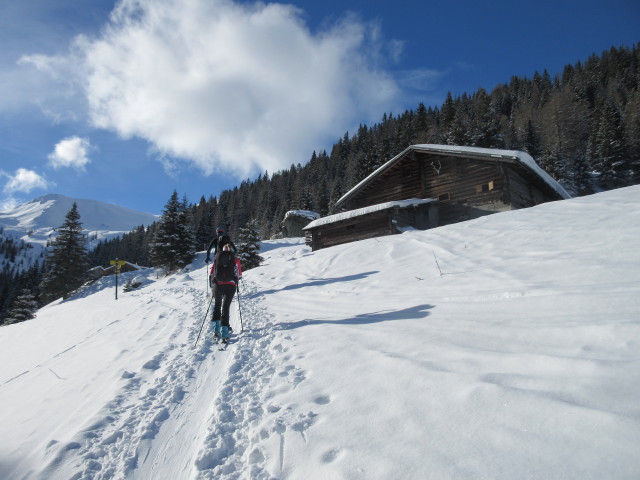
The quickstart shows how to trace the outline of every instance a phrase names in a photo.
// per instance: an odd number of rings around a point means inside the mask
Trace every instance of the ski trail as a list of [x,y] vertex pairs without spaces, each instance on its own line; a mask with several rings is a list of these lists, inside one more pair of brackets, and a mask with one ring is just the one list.
[[[232,303],[231,323],[236,333],[234,342],[224,351],[217,351],[212,342],[208,317],[205,322],[198,345],[193,348],[209,302],[197,281],[184,284],[169,281],[167,290],[139,294],[140,303],[154,303],[160,307],[152,313],[161,320],[150,318],[150,335],[165,318],[176,324],[167,342],[163,340],[156,351],[147,349],[149,357],[140,370],[122,373],[123,386],[96,414],[91,424],[74,435],[70,441],[48,446],[49,465],[34,478],[52,480],[62,479],[85,480],[125,479],[130,480],[216,479],[229,480],[243,478],[264,480],[287,476],[287,458],[306,447],[308,429],[316,422],[318,414],[294,405],[281,406],[275,399],[295,390],[308,374],[296,366],[288,345],[294,342],[289,333],[274,327],[273,315],[266,308],[264,292],[258,291],[257,285],[245,277],[239,298]],[[239,307],[241,306],[245,332],[240,333]],[[321,406],[322,402],[313,400],[312,405]],[[273,441],[278,441],[278,447],[272,448]]]
[[[47,479],[70,478],[77,480],[97,480],[133,478],[188,478],[183,473],[193,467],[191,438],[184,438],[194,434],[192,425],[206,424],[207,419],[190,418],[191,411],[206,412],[207,390],[216,384],[224,369],[225,358],[212,353],[211,342],[204,333],[196,349],[194,345],[207,304],[203,300],[204,292],[192,286],[182,285],[169,288],[160,301],[151,294],[140,294],[140,302],[153,302],[166,308],[166,313],[160,316],[169,318],[177,324],[169,342],[147,361],[139,372],[124,372],[122,378],[126,382],[117,395],[104,405],[90,425],[74,436],[73,440],[62,446],[56,445],[57,453],[37,478]],[[189,462],[163,462],[168,453],[176,450]],[[181,471],[172,476],[167,467],[181,467]]]
[[[218,479],[229,480],[243,478],[255,480],[265,480],[286,475],[287,452],[303,448],[306,443],[306,430],[315,422],[317,414],[313,412],[300,413],[294,406],[283,407],[274,403],[274,397],[294,390],[305,378],[305,372],[292,364],[286,343],[292,341],[291,337],[274,327],[274,320],[264,303],[264,295],[253,282],[246,280],[241,295],[243,317],[245,321],[245,332],[239,340],[230,346],[228,352],[230,356],[228,374],[222,383],[214,404],[214,413],[196,461],[197,480]],[[269,453],[275,450],[268,445],[277,438],[279,442],[279,459],[269,458]]]
[[262,465],[264,458],[259,452],[254,452],[249,448],[253,441],[249,436],[250,426],[262,420],[264,415],[262,394],[263,386],[274,372],[270,348],[274,335],[268,314],[256,296],[256,288],[254,284],[246,280],[240,293],[245,332],[225,353],[229,356],[228,374],[222,383],[214,402],[214,413],[196,461],[197,479],[241,478],[262,479],[272,478]]

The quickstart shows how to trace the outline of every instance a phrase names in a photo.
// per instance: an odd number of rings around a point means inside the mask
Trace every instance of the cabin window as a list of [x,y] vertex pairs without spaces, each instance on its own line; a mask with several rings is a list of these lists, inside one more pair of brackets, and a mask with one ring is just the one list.
[[437,199],[441,202],[452,200],[449,192],[445,192],[447,193],[440,194]]
[[494,190],[495,186],[494,185],[494,181],[490,181],[490,182],[476,186],[476,193],[485,193]]

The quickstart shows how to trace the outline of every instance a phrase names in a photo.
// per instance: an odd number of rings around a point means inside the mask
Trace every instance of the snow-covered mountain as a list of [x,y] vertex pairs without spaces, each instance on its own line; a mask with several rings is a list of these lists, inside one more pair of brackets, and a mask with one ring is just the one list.
[[57,194],[50,194],[38,198],[27,203],[23,204],[8,212],[0,212],[0,226],[4,227],[6,231],[26,232],[31,231],[41,234],[49,233],[63,223],[74,202],[77,203],[78,209],[84,229],[93,232],[128,232],[138,226],[143,225],[147,226],[157,220],[157,216],[94,200],[72,198]]
[[16,240],[21,240],[35,247],[23,252],[17,261],[22,264],[29,264],[29,259],[24,256],[33,258],[41,256],[43,248],[54,233],[55,229],[64,223],[66,215],[72,207],[73,203],[77,203],[78,209],[83,227],[87,234],[90,248],[102,240],[124,234],[141,225],[148,226],[158,219],[157,216],[94,200],[72,198],[57,194],[50,194],[38,198],[17,207],[10,211],[0,212],[0,227],[5,237],[12,237]]
[[0,479],[252,479],[545,479],[638,479],[640,475],[640,252],[640,186],[495,215],[435,229],[365,240],[313,252],[297,239],[264,242],[265,265],[246,272],[239,302],[232,305],[232,325],[238,334],[227,351],[219,351],[206,324],[195,346],[208,306],[204,257],[201,253],[188,272],[158,279],[147,270],[142,288],[114,297],[113,278],[103,278],[76,298],[44,307],[32,321],[0,328]]

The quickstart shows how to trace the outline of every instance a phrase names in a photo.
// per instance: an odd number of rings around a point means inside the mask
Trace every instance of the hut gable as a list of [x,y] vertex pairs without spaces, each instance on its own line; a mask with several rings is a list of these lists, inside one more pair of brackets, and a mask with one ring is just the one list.
[[[420,219],[420,225],[407,225],[423,229],[462,221],[497,212],[533,206],[548,201],[565,199],[571,197],[562,186],[539,167],[526,152],[470,147],[426,144],[411,146],[383,165],[345,194],[336,204],[336,208],[344,212],[361,211],[375,205],[383,205],[408,199],[430,199],[429,212],[424,211],[413,218]],[[307,239],[314,249],[377,235],[397,233],[399,229],[384,225],[393,217],[381,215],[379,210],[368,210],[365,215],[346,215],[351,219],[360,217],[357,224],[343,225],[344,221],[320,219],[306,226]],[[346,236],[344,227],[348,227],[353,232]]]

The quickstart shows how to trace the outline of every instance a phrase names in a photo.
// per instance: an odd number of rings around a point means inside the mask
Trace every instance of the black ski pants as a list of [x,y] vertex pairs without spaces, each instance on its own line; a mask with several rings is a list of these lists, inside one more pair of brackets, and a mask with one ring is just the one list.
[[229,313],[232,300],[236,292],[236,286],[232,284],[214,284],[213,288],[214,302],[213,316],[212,321],[221,320],[221,326],[229,326]]

